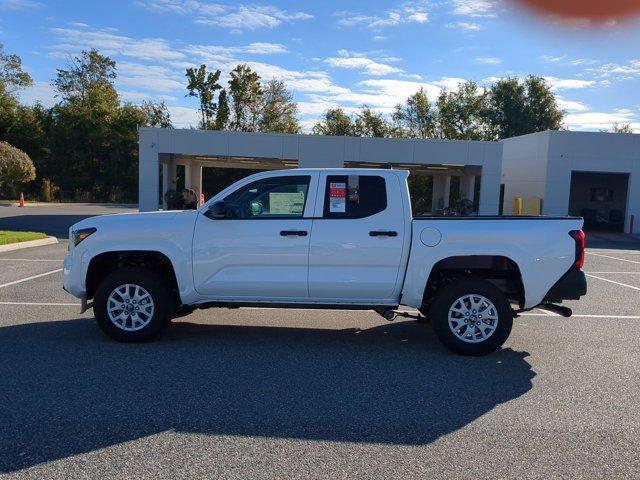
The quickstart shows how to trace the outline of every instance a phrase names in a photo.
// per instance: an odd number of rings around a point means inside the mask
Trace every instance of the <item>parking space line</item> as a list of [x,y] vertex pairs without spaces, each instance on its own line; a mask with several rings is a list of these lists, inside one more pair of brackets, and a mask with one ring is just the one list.
[[583,273],[588,274],[635,274],[640,275],[640,271],[636,272],[620,271],[589,271]]
[[61,262],[64,260],[60,259],[36,259],[16,258],[0,258],[0,261],[10,261],[31,262]]
[[21,283],[28,281],[45,276],[60,272],[62,271],[62,268],[36,275],[32,276],[22,279],[3,284],[0,285],[0,288],[2,288]]
[[[573,314],[570,318],[596,318],[619,319],[640,319],[640,316],[636,315],[608,315],[586,314]],[[548,315],[541,313],[525,312],[517,314],[520,316],[534,316],[543,317]]]
[[34,302],[0,302],[0,305],[29,306],[71,306],[78,307],[82,304],[78,303],[54,303]]
[[639,264],[640,264],[640,261],[631,260],[625,259],[620,258],[602,254],[589,252],[585,252],[586,254],[603,257],[613,259],[630,263]]
[[591,278],[595,278],[604,281],[612,283],[617,285],[622,286],[636,290],[640,291],[640,287],[638,287],[626,284],[619,282],[594,275],[590,274],[584,274],[587,276]]

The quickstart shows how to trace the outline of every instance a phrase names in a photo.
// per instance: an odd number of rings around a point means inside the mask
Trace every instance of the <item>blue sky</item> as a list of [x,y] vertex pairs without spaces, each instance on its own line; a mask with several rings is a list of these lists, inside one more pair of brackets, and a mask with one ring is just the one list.
[[308,129],[326,108],[341,106],[349,112],[364,104],[386,113],[422,85],[433,99],[442,88],[453,88],[465,78],[488,84],[497,77],[536,74],[548,78],[567,113],[566,125],[573,130],[595,130],[608,127],[612,122],[630,123],[640,133],[640,31],[638,21],[623,23],[612,20],[595,26],[584,20],[566,21],[524,13],[507,0],[443,0],[396,2],[373,1],[327,1],[309,2],[274,0],[267,3],[212,2],[201,0],[112,0],[107,2],[77,1],[0,0],[0,39],[9,53],[18,53],[37,84],[22,95],[24,102],[42,101],[47,106],[56,101],[51,83],[57,69],[68,64],[71,57],[84,49],[96,48],[118,61],[117,87],[123,99],[134,102],[150,99],[167,103],[177,127],[197,123],[196,100],[185,96],[184,68],[202,63],[226,73],[238,63],[247,63],[266,79],[276,77],[285,81],[298,101],[303,126]]

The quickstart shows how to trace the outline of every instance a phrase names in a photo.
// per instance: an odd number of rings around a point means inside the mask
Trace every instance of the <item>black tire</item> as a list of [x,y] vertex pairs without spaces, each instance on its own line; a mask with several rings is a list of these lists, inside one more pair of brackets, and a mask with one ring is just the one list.
[[[474,278],[464,278],[456,281],[442,288],[438,293],[431,306],[429,316],[436,335],[445,347],[458,354],[474,356],[486,355],[496,350],[502,346],[509,336],[512,328],[513,320],[513,311],[508,300],[501,290],[491,283],[485,280]],[[466,295],[481,295],[491,302],[495,307],[498,319],[495,330],[484,340],[472,343],[463,340],[457,336],[449,325],[449,312],[457,300]],[[466,328],[472,328],[471,332],[477,332],[476,327],[466,326],[460,329],[463,337],[466,332]],[[478,334],[469,334],[476,337]]]
[[[101,330],[111,338],[120,342],[141,342],[148,341],[158,336],[169,322],[173,309],[173,305],[171,293],[168,287],[161,277],[153,271],[132,267],[127,267],[115,271],[108,275],[99,285],[94,296],[93,310],[97,323]],[[137,330],[126,330],[116,325],[109,317],[107,310],[108,299],[114,289],[123,284],[135,284],[145,289],[149,294],[154,304],[153,313],[145,326]]]

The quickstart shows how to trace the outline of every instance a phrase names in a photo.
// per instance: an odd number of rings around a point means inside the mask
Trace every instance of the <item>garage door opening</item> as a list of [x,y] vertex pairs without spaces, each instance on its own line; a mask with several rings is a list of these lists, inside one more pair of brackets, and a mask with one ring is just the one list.
[[569,214],[583,217],[585,222],[585,229],[602,231],[623,232],[626,214],[629,174],[590,172],[577,172],[573,171],[571,177],[571,185],[569,203]]

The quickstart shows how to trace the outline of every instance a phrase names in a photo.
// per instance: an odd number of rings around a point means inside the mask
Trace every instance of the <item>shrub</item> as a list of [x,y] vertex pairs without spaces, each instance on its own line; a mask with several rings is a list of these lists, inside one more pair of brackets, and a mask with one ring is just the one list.
[[35,168],[31,160],[27,154],[21,150],[13,146],[6,142],[0,141],[0,186],[15,183],[21,183],[31,181],[35,179]]

